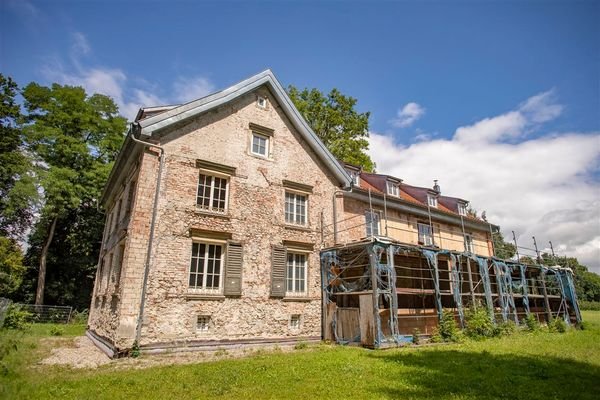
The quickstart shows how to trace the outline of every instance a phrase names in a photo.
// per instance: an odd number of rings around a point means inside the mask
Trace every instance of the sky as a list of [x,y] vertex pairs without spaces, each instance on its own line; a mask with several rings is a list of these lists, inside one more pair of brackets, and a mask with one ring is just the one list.
[[541,250],[548,250],[550,240],[557,254],[574,256],[600,274],[600,1],[367,1],[362,2],[152,1],[58,1],[0,0],[0,71],[22,85],[33,81],[43,84],[59,83],[84,86],[88,91],[107,94],[115,100],[124,116],[132,118],[140,106],[175,104],[198,98],[270,68],[284,86],[313,87],[327,92],[334,88],[357,99],[357,110],[370,113],[370,153],[380,173],[394,175],[413,185],[431,186],[437,178],[444,194],[464,198],[480,212],[485,210],[489,221],[500,226],[507,240],[515,230],[519,246],[532,248],[534,235]]

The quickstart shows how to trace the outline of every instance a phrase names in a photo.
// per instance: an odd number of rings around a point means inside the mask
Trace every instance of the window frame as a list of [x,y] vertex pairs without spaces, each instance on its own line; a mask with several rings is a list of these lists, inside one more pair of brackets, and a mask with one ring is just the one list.
[[268,103],[267,98],[264,96],[259,95],[258,94],[256,103],[259,108],[263,109],[267,109]]
[[399,185],[395,183],[390,181],[386,181],[386,193],[391,196],[398,197],[400,196],[400,192]]
[[437,208],[438,206],[438,202],[437,197],[436,197],[429,194],[427,196],[427,202],[429,207],[432,207]]
[[[286,225],[305,227],[309,227],[309,193],[302,192],[286,189],[284,192],[284,220]],[[303,213],[304,221],[302,222],[298,222],[299,213],[297,212],[298,208],[297,200],[299,196],[304,198],[304,215]],[[292,209],[292,213],[288,213],[288,195],[294,196],[294,200]],[[288,220],[288,215],[292,216],[291,220]]]
[[[230,176],[212,171],[209,170],[199,169],[198,174],[198,179],[196,189],[196,208],[204,212],[218,214],[225,214],[228,212],[229,202],[230,180]],[[208,208],[199,203],[199,199],[200,181],[202,175],[211,179],[209,196],[208,199],[209,204]],[[220,179],[225,181],[225,192],[224,205],[223,209],[215,208],[213,204],[215,199],[216,179]],[[203,195],[202,199],[206,198]]]
[[473,254],[475,253],[474,248],[474,240],[473,235],[469,233],[465,233],[464,237],[464,241],[465,251],[469,253]]
[[[364,213],[365,217],[366,237],[376,236],[380,236],[381,232],[381,215],[380,211],[367,209]],[[375,216],[376,221],[376,225],[373,226],[368,220],[368,216]],[[374,226],[377,234],[373,235],[373,228]]]
[[458,206],[458,214],[462,216],[467,216],[467,206],[465,204],[459,203]]
[[[310,252],[287,248],[286,252],[285,279],[285,297],[306,297],[308,294],[308,280],[309,258]],[[296,265],[297,257],[303,257],[303,266],[304,270],[303,275],[300,279],[296,274],[298,266]],[[290,264],[290,256],[292,259],[292,277],[289,276]],[[298,290],[299,282],[303,282],[303,290]],[[292,288],[290,291],[289,286],[291,280]]]
[[[417,222],[418,243],[423,245],[426,246],[433,246],[433,234],[434,236],[433,227],[430,225],[425,223]],[[425,227],[428,232],[428,234],[424,233],[425,232],[422,233],[421,227]]]
[[[187,276],[187,289],[188,293],[197,294],[222,295],[224,290],[224,286],[226,254],[227,241],[209,240],[202,238],[192,239],[192,245],[190,253],[190,259]],[[220,258],[219,271],[218,275],[219,279],[218,287],[206,287],[207,279],[208,264],[210,259],[207,255],[209,252],[210,246],[217,246],[221,248],[220,253]],[[201,245],[205,245],[205,248],[202,273],[202,286],[197,285],[198,278],[195,279],[196,283],[196,286],[191,286],[192,268],[192,264],[194,261],[194,244]],[[194,274],[198,275],[200,254],[200,248],[199,246],[196,267],[196,271]],[[216,276],[214,272],[214,264],[212,276]]]
[[[252,131],[251,141],[250,146],[250,152],[252,155],[268,159],[270,154],[270,136],[259,133],[255,131]],[[265,141],[265,154],[260,153],[254,151],[254,143],[255,137],[259,139],[261,139]]]

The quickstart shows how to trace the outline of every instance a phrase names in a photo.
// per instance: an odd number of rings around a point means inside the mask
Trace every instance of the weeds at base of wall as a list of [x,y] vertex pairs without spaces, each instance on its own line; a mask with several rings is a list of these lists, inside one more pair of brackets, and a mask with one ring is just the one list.
[[214,356],[217,357],[223,357],[228,355],[228,351],[225,349],[219,348],[214,352]]
[[138,358],[141,354],[139,345],[137,341],[136,340],[133,344],[133,345],[130,352],[130,356],[134,358]]
[[420,334],[421,334],[420,330],[417,328],[415,328],[412,333],[412,343],[415,345],[419,345],[421,342]]
[[295,350],[299,350],[306,349],[308,346],[309,345],[305,342],[301,341],[297,343],[296,343],[294,347]]

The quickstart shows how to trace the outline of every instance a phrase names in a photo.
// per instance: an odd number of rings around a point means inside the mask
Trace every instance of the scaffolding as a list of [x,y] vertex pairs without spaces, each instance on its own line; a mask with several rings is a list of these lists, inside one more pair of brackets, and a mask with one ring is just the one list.
[[412,341],[414,331],[429,335],[436,328],[445,310],[452,310],[457,322],[464,327],[464,309],[485,306],[492,322],[513,321],[518,324],[529,315],[533,315],[541,322],[548,322],[555,318],[562,318],[569,324],[581,323],[581,315],[578,307],[572,272],[569,268],[526,263],[476,255],[468,251],[461,252],[441,249],[437,247],[405,244],[386,237],[374,236],[349,244],[338,245],[324,249],[320,252],[323,296],[323,338],[342,344],[357,343],[370,348],[394,346]]

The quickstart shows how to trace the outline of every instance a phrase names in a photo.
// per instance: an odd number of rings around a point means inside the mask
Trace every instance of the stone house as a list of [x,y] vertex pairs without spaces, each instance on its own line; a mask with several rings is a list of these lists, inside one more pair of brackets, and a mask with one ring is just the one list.
[[304,121],[271,71],[267,70],[224,90],[183,105],[141,109],[129,132],[101,198],[107,217],[89,318],[88,335],[109,354],[117,355],[130,349],[135,343],[145,350],[252,343],[271,343],[321,339],[321,303],[319,249],[325,244],[322,227],[333,224],[332,202],[335,191],[350,186],[350,177]]

